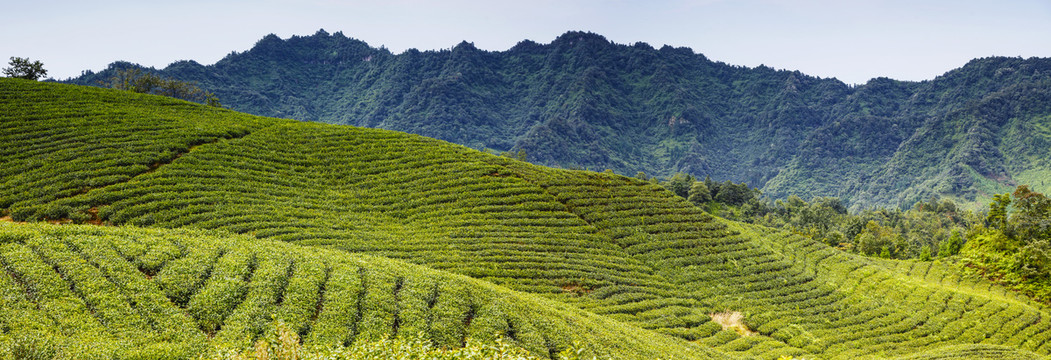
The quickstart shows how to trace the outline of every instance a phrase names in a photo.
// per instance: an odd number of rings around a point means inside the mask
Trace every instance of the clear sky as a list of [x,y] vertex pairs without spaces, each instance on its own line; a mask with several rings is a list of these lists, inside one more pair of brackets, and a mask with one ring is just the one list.
[[80,74],[84,70],[100,70],[113,61],[123,60],[161,68],[177,60],[193,60],[210,65],[233,51],[244,51],[270,32],[284,38],[294,35],[310,35],[322,28],[331,33],[337,32],[398,53],[409,48],[424,50],[450,48],[464,39],[485,50],[506,50],[525,38],[545,44],[568,30],[592,31],[622,45],[642,41],[654,46],[685,46],[714,60],[751,67],[763,65],[859,84],[880,76],[903,80],[927,80],[963,65],[972,58],[994,56],[1051,57],[1051,0],[660,0],[638,1],[610,0],[453,0],[433,1],[411,0],[186,0],[172,1],[136,0],[36,0],[3,2],[0,26],[0,59],[4,65],[12,55],[42,61],[51,77],[62,79]]

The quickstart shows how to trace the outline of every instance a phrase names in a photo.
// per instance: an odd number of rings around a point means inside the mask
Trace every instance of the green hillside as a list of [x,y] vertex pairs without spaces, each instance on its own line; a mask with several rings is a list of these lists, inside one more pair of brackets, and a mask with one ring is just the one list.
[[33,351],[61,358],[90,359],[184,358],[219,347],[238,349],[250,346],[253,339],[267,335],[280,321],[298,332],[306,346],[331,347],[363,341],[377,341],[389,335],[412,337],[420,333],[441,346],[459,347],[468,339],[492,341],[497,333],[505,334],[530,352],[542,356],[553,355],[579,341],[597,355],[644,359],[660,357],[691,358],[724,358],[711,350],[629,326],[552,301],[512,291],[485,282],[381,258],[314,249],[248,237],[201,231],[78,226],[18,225],[0,224],[0,255],[5,271],[0,278],[3,334],[0,338],[8,356]]
[[25,334],[51,333],[59,352],[76,354],[86,341],[103,343],[89,350],[100,355],[164,350],[190,355],[216,346],[245,346],[267,333],[276,319],[292,325],[307,343],[339,344],[421,332],[437,344],[461,345],[467,336],[492,338],[498,332],[539,357],[548,357],[579,341],[594,354],[616,358],[777,358],[784,355],[808,358],[1043,358],[1051,352],[1051,317],[1047,309],[983,281],[961,276],[956,267],[936,263],[888,261],[848,255],[806,238],[715,218],[655,184],[611,174],[546,168],[415,135],[391,131],[262,118],[166,98],[78,86],[0,79],[0,210],[12,221],[76,222],[90,225],[15,224],[0,226],[5,292],[0,340],[17,348]]
[[[156,73],[198,83],[236,110],[260,115],[397,130],[449,141],[476,149],[524,150],[532,163],[565,168],[582,167],[633,175],[639,171],[666,178],[679,171],[723,181],[746,182],[774,198],[838,196],[856,210],[873,206],[906,207],[939,194],[973,206],[989,202],[989,196],[1026,182],[1045,194],[1051,185],[1041,183],[1048,173],[1046,150],[1047,99],[1051,90],[1051,59],[994,57],[973,60],[930,81],[906,82],[880,78],[854,85],[765,66],[750,68],[716,62],[687,48],[653,47],[644,43],[616,44],[594,33],[568,32],[546,44],[526,40],[505,51],[483,51],[466,42],[438,51],[409,50],[398,55],[337,33],[319,32],[311,36],[264,37],[249,51],[233,53],[211,66],[181,60]],[[133,64],[118,61],[105,70],[69,80],[81,85],[96,85]]]

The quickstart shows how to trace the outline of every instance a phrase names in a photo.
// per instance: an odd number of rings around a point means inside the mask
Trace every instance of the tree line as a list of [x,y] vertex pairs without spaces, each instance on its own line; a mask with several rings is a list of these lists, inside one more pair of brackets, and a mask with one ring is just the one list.
[[[198,86],[196,82],[184,81],[162,76],[136,68],[115,69],[109,78],[97,81],[98,86],[141,93],[166,96],[205,104],[210,106],[221,107],[219,99],[214,93],[204,90]],[[19,57],[11,57],[8,67],[2,69],[2,73],[7,77],[31,80],[38,80],[48,73],[41,62]]]
[[1051,200],[1046,195],[1032,191],[1027,185],[1020,185],[1013,192],[995,195],[983,222],[969,231],[967,245],[962,253],[967,267],[987,277],[1046,302],[1051,301]]
[[799,235],[814,239],[841,250],[862,255],[891,259],[912,259],[928,261],[952,257],[969,271],[1025,293],[1046,303],[1051,301],[1051,199],[1020,184],[1013,192],[995,195],[986,213],[963,209],[950,199],[934,197],[917,202],[907,209],[872,208],[851,214],[838,197],[816,197],[808,202],[795,195],[774,202],[762,196],[762,192],[743,183],[716,182],[707,177],[702,181],[681,172],[665,180],[650,178],[640,172],[637,177],[660,185],[715,215],[735,220],[787,230]]
[[168,78],[136,68],[126,68],[115,71],[113,76],[106,80],[98,82],[100,86],[133,92],[166,96],[191,101],[203,103],[210,106],[221,107],[220,101],[214,93],[202,89],[194,82],[183,81],[172,78]]
[[[962,208],[950,199],[934,197],[916,202],[908,209],[876,207],[851,214],[838,197],[816,197],[807,201],[794,194],[777,201],[764,197],[760,190],[745,183],[717,182],[708,177],[701,181],[688,174],[678,173],[666,179],[649,178],[641,172],[635,177],[658,183],[671,192],[701,207],[714,215],[730,219],[787,230],[819,241],[842,250],[869,256],[898,259],[914,259],[927,260],[959,254],[967,240],[988,229],[1005,229],[1006,234],[1027,238],[1039,238],[1036,224],[1043,224],[1037,210],[1029,210],[1010,217],[1006,209],[1019,207],[1009,194],[997,195],[988,216]],[[1023,199],[1035,199],[1044,197],[1021,185],[1015,194]],[[1041,202],[1034,200],[1023,200],[1027,209],[1043,209],[1038,206],[1029,204]],[[1017,218],[1021,225],[1014,227],[1010,226],[1012,218]]]

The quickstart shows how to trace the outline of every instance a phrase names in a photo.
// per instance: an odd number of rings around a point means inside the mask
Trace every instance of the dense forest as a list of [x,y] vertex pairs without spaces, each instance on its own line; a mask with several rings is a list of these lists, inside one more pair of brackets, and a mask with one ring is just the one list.
[[[628,176],[639,171],[666,178],[677,172],[748,183],[774,198],[828,196],[841,198],[848,208],[858,210],[874,206],[903,207],[936,196],[952,198],[965,207],[976,208],[1018,184],[1030,184],[1036,191],[1051,191],[1051,63],[1051,59],[992,58],[976,59],[931,81],[907,82],[878,78],[858,86],[765,66],[750,68],[713,61],[691,49],[666,46],[656,48],[645,43],[616,44],[594,33],[568,32],[545,45],[527,39],[504,51],[483,51],[468,42],[437,51],[409,50],[399,54],[323,29],[312,36],[264,37],[246,52],[233,52],[212,66],[184,60],[150,72],[200,85],[232,109],[260,115],[398,130],[441,139],[475,148],[528,153],[531,162],[565,168],[609,169]],[[136,64],[116,62],[98,73],[89,71],[68,82],[96,86]]]

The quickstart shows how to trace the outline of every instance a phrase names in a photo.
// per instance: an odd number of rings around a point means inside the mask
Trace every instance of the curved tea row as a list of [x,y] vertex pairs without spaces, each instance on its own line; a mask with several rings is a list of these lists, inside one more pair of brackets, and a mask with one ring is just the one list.
[[386,259],[351,255],[338,251],[312,249],[285,243],[203,231],[0,223],[0,324],[0,356],[6,348],[14,352],[31,350],[57,358],[98,359],[127,358],[191,358],[202,352],[242,349],[273,332],[280,322],[298,333],[306,346],[326,348],[389,337],[425,337],[440,346],[461,347],[467,339],[490,340],[502,335],[534,354],[547,358],[580,341],[595,355],[645,359],[666,356],[703,359],[725,357],[696,345],[628,326],[553,302],[467,278]]
[[[1043,308],[1006,296],[986,282],[972,278],[974,285],[965,290],[935,282],[901,276],[895,269],[909,263],[909,269],[926,266],[941,271],[954,271],[939,265],[877,260],[853,256],[808,239],[759,227],[714,219],[683,200],[647,182],[609,174],[549,170],[560,174],[548,176],[527,172],[527,177],[557,197],[568,209],[606,233],[635,258],[655,269],[657,274],[673,283],[681,296],[701,300],[699,308],[710,313],[729,310],[745,312],[745,323],[761,336],[741,337],[685,322],[660,330],[702,342],[728,352],[770,358],[782,354],[852,358],[873,354],[904,356],[958,344],[998,344],[1043,354],[1051,353],[1051,320]],[[617,307],[593,309],[598,313],[615,312]]]
[[[460,343],[478,319],[496,316],[481,332],[502,331],[526,349],[549,355],[571,337],[544,328],[545,317],[507,307],[493,310],[461,289],[477,286],[461,282],[450,288],[430,275],[419,278],[366,266],[350,252],[385,257],[466,276],[549,298],[567,309],[614,324],[619,335],[639,331],[650,345],[684,343],[643,329],[671,335],[737,356],[850,358],[870,356],[976,356],[990,351],[1024,356],[1051,353],[1051,319],[1045,311],[981,281],[965,286],[943,280],[952,268],[901,263],[859,258],[797,236],[717,219],[653,184],[616,175],[538,167],[426,138],[396,132],[253,117],[172,100],[113,91],[0,79],[0,162],[0,211],[13,219],[221,230],[245,235],[233,248],[216,239],[189,252],[182,240],[109,242],[96,255],[94,245],[72,238],[53,243],[34,236],[4,241],[5,286],[23,297],[5,299],[4,310],[19,309],[7,318],[20,328],[62,334],[64,344],[81,344],[79,337],[97,330],[105,343],[157,351],[154,346],[193,350],[213,341],[239,345],[270,330],[269,313],[292,325],[306,340],[335,344],[424,329],[437,344]],[[38,324],[18,322],[42,311],[67,311]],[[737,314],[738,324],[712,321],[716,313]],[[330,317],[323,312],[338,308],[361,317]],[[329,294],[351,300],[319,306]],[[110,263],[131,275],[105,275]],[[79,236],[91,238],[92,231],[78,226]],[[153,334],[136,343],[132,333]],[[158,287],[140,294],[135,286]],[[429,313],[427,326],[416,319]]]

